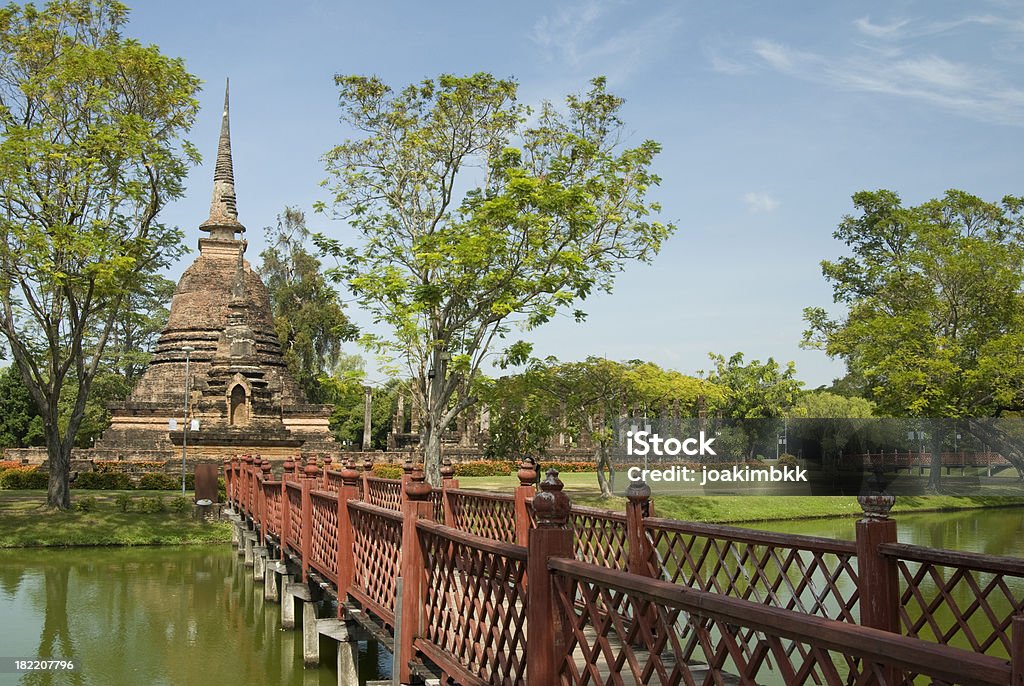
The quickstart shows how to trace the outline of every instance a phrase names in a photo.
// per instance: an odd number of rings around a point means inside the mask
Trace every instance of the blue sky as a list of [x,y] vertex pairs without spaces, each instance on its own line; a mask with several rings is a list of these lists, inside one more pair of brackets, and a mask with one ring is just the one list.
[[[308,212],[315,201],[328,199],[320,187],[323,153],[348,135],[339,122],[335,73],[376,74],[395,87],[442,73],[490,72],[520,81],[520,100],[533,103],[584,90],[593,75],[607,75],[610,89],[627,100],[623,113],[631,143],[653,138],[664,147],[654,166],[663,181],[651,196],[663,204],[662,218],[680,226],[653,265],[630,265],[613,293],[589,300],[587,325],[561,318],[530,334],[536,354],[570,360],[598,354],[614,359],[642,358],[689,373],[708,368],[707,352],[796,361],[798,376],[813,388],[843,374],[842,364],[800,347],[803,307],[831,304],[831,291],[820,275],[820,260],[835,258],[844,250],[831,236],[856,191],[889,187],[913,205],[957,187],[990,200],[1024,191],[1021,146],[1024,129],[1024,3],[1018,2],[665,2],[302,2],[178,2],[134,4],[128,34],[180,58],[205,82],[200,118],[190,137],[205,157],[189,178],[188,195],[168,208],[163,218],[184,228],[193,247],[207,215],[224,77],[231,77],[232,140],[240,221],[248,227],[249,260],[257,264],[265,227],[287,203],[307,210],[312,228],[345,239],[353,235],[343,223]],[[177,276],[193,258],[187,256],[170,275]],[[358,323],[369,326],[367,316],[351,310]]]

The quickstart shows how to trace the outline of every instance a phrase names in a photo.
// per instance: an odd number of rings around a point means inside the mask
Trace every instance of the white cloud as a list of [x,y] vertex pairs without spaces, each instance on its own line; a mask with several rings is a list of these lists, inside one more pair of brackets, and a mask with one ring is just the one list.
[[780,204],[779,201],[766,192],[748,192],[743,197],[743,201],[747,208],[747,211],[752,214],[762,214],[772,212],[778,208]]
[[762,65],[793,77],[842,89],[878,93],[922,101],[980,121],[1024,126],[1024,89],[1008,82],[1000,73],[988,68],[982,69],[933,54],[906,56],[897,51],[863,51],[844,57],[833,57],[805,52],[768,40],[755,40],[752,51],[760,58]]
[[864,17],[855,21],[854,23],[858,30],[867,35],[873,38],[896,38],[902,36],[902,29],[909,24],[909,20],[901,20],[895,21],[889,24],[873,24],[868,17]]
[[729,75],[740,75],[750,73],[753,69],[748,65],[739,61],[727,59],[716,52],[710,51],[707,54],[713,71]]
[[797,73],[814,65],[821,62],[821,58],[811,53],[796,50],[775,42],[763,39],[754,41],[753,46],[754,53],[771,66],[780,71],[788,73]]
[[627,5],[587,0],[569,7],[563,7],[555,13],[541,17],[535,24],[530,36],[533,42],[548,53],[549,59],[563,62],[582,71],[605,73],[611,82],[621,81],[647,64],[671,44],[671,40],[682,22],[676,6],[653,16],[631,11]]

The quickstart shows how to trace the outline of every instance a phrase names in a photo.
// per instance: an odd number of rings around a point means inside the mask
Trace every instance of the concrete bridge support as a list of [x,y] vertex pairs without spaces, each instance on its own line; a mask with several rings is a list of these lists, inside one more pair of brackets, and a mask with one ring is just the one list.
[[258,539],[258,535],[254,532],[246,531],[243,536],[245,544],[244,545],[244,565],[247,567],[254,567],[254,548]]
[[282,628],[291,630],[296,628],[296,600],[300,600],[311,603],[312,599],[308,586],[306,584],[284,581],[281,597],[281,620]]
[[305,668],[315,668],[319,666],[320,659],[317,608],[315,602],[303,602],[302,607],[303,662]]
[[254,546],[253,549],[254,573],[254,581],[264,581],[265,579],[267,560],[267,546]]
[[283,572],[283,565],[275,560],[267,560],[264,578],[264,600],[270,602],[276,603],[280,602],[279,585],[279,578]]
[[[358,645],[344,621],[332,618],[316,619],[317,642],[315,648],[319,652],[319,640],[324,637],[337,642],[337,662],[338,682],[339,686],[345,686],[358,683]],[[308,651],[304,645],[304,654]],[[316,659],[319,663],[319,654]]]

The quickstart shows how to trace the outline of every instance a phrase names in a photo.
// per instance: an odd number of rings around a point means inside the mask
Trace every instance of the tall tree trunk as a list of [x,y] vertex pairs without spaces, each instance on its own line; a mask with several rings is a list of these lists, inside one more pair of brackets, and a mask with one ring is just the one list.
[[61,440],[59,429],[55,426],[47,429],[47,452],[49,464],[49,477],[47,499],[47,506],[53,509],[66,510],[70,509],[70,457],[73,443],[70,439],[66,441]]
[[423,452],[424,470],[427,482],[434,487],[441,487],[441,482],[440,468],[441,464],[441,442],[443,431],[438,427],[439,422],[437,418],[428,416],[425,422],[423,439],[422,444]]
[[606,446],[604,441],[599,441],[595,450],[595,459],[597,471],[597,476],[602,498],[610,498],[613,494],[609,479],[605,472],[607,469],[611,474],[611,468],[608,462]]

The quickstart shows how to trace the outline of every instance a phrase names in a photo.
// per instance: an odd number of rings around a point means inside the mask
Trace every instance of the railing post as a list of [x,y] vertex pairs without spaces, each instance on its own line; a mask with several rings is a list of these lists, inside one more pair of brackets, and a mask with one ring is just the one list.
[[287,488],[289,477],[295,467],[291,457],[286,457],[283,465],[283,469],[281,481],[281,502],[280,513],[281,511],[280,534],[279,559],[283,561],[287,559],[287,543],[290,537],[291,518],[290,513],[291,506]]
[[266,537],[268,514],[268,506],[264,484],[271,479],[271,466],[268,459],[263,459],[261,465],[261,476],[259,488],[260,514],[260,537],[261,545],[266,545]]
[[[861,625],[894,633],[900,633],[898,568],[895,560],[879,552],[880,544],[897,542],[896,522],[889,517],[889,513],[895,502],[895,497],[887,492],[881,478],[881,472],[877,470],[868,483],[865,490],[858,498],[864,516],[856,524],[856,546],[858,570],[858,591]],[[886,675],[886,683],[899,683],[896,668],[888,667]]]
[[646,534],[644,519],[650,515],[650,503],[651,489],[644,481],[638,480],[630,483],[625,492],[627,498],[626,513],[626,528],[628,549],[627,572],[647,577],[657,577],[661,571],[654,568],[654,556],[650,541]]
[[[527,546],[529,541],[530,521],[529,511],[527,500],[537,494],[535,486],[537,474],[536,461],[531,457],[525,457],[517,473],[520,484],[515,490],[515,529],[516,545]],[[451,520],[446,519],[446,523]]]
[[354,543],[354,536],[348,504],[348,500],[358,500],[358,484],[360,475],[351,462],[342,468],[341,475],[342,484],[337,494],[338,510],[337,514],[338,530],[336,557],[338,594],[338,619],[342,617],[342,607],[347,597],[348,590],[352,582],[354,561],[353,547]]
[[250,519],[254,527],[256,522],[256,515],[255,490],[256,474],[255,457],[250,455],[248,458],[247,470],[248,474],[247,479],[247,509],[249,513]]
[[403,487],[403,524],[401,558],[402,593],[399,600],[401,616],[396,652],[399,662],[397,666],[400,683],[407,684],[411,682],[410,659],[414,656],[413,642],[421,632],[423,608],[424,557],[416,525],[418,519],[432,519],[431,486],[425,482],[422,467],[407,471],[408,481]]
[[574,557],[574,531],[567,527],[571,504],[555,469],[548,469],[546,479],[540,484],[541,492],[534,497],[535,528],[530,530],[528,540],[527,583],[527,627],[529,638],[527,645],[527,679],[532,684],[558,684],[558,676],[566,648],[565,633],[565,621],[557,600],[553,576],[548,568],[548,560],[553,557]]
[[440,469],[442,480],[442,507],[445,525],[451,527],[455,527],[454,512],[449,497],[448,490],[452,488],[458,488],[459,484],[458,480],[454,479],[454,469],[449,458],[445,458]]
[[222,463],[225,483],[225,498],[229,507],[233,507],[231,503],[231,481],[230,477],[231,475],[230,458],[225,458]]
[[362,487],[362,500],[369,502],[369,485],[368,480],[373,474],[373,460],[369,457],[365,457],[363,464]]
[[248,500],[248,484],[250,476],[249,468],[251,463],[251,456],[245,454],[242,458],[240,473],[241,471],[241,507],[246,516],[251,518],[251,513]]
[[1011,686],[1024,686],[1024,615],[1017,614],[1012,618],[1011,637],[1011,652],[1010,656],[1011,668]]
[[310,491],[319,479],[319,470],[314,459],[310,459],[304,470],[304,476],[301,480],[301,516],[300,543],[301,565],[301,579],[304,584],[307,580],[312,546],[312,508]]
[[323,458],[323,484],[322,488],[325,490],[330,490],[329,477],[328,473],[330,469],[332,462],[332,457],[329,455],[325,455]]
[[404,462],[402,467],[403,471],[403,474],[401,478],[401,500],[402,508],[404,511],[404,506],[406,498],[406,487],[410,482],[412,473],[414,468],[414,464],[411,457]]

